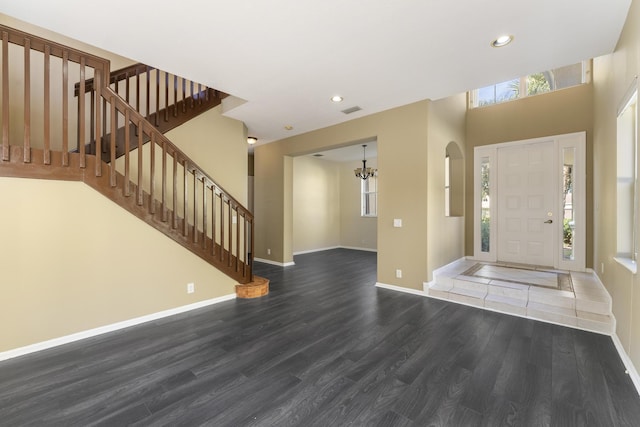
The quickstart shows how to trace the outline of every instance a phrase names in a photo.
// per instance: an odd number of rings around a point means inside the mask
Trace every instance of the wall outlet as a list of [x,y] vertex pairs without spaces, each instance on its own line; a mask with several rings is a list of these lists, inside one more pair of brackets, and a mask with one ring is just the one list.
[[402,270],[400,269],[396,269],[396,278],[402,278]]
[[393,226],[397,228],[401,228],[402,226],[402,219],[394,219],[393,222]]
[[187,293],[190,294],[195,292],[195,284],[193,283],[188,283],[187,286]]
[[267,249],[267,255],[271,255],[271,249]]

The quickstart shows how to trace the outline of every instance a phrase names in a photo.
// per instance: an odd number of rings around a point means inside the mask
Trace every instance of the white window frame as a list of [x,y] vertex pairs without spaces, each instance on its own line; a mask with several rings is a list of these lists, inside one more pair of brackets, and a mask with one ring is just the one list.
[[[530,75],[519,77],[519,94],[514,98],[498,101],[485,105],[488,106],[497,105],[502,103],[537,95],[527,95],[527,79]],[[479,90],[483,88],[477,88],[469,92],[469,109],[486,107],[478,105],[479,95]],[[588,83],[590,81],[591,69],[591,61],[582,61],[582,84]],[[565,88],[554,89],[549,92],[543,92],[548,93],[563,89]],[[497,83],[492,86],[495,86],[504,83],[509,80]],[[487,87],[492,85],[487,85]]]
[[451,199],[450,189],[451,191],[450,184],[450,156],[446,154],[445,159],[444,168],[445,172],[444,181],[445,179],[444,186],[444,191],[445,197],[444,204],[445,216],[447,217],[451,216],[450,209]]
[[617,155],[617,188],[616,211],[616,255],[613,259],[636,275],[637,270],[638,246],[637,240],[638,202],[638,175],[637,171],[638,139],[638,80],[636,76],[624,96],[617,111],[617,137],[616,141]]
[[[377,217],[377,199],[378,201],[377,192],[378,185],[377,178],[377,174],[364,180],[361,179],[361,217]],[[374,201],[375,199],[374,205],[372,210],[370,206],[367,211],[367,200],[371,200],[367,197],[372,194],[375,194]],[[375,185],[376,191],[369,191],[370,180],[375,180]]]

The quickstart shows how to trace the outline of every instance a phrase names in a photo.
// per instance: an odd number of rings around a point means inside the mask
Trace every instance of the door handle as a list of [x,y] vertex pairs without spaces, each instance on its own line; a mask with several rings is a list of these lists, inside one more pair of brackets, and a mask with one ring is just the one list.
[[553,223],[553,220],[550,219],[544,222],[545,224],[549,224]]

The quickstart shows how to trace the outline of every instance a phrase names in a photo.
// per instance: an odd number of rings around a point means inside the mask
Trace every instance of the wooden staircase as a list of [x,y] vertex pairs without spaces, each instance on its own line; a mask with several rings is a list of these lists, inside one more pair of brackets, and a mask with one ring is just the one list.
[[[228,95],[217,90],[147,65],[139,63],[111,72],[109,80],[109,87],[116,93],[123,98],[150,123],[154,124],[157,130],[163,134],[185,123],[203,113],[219,105]],[[95,95],[94,79],[88,79],[84,86],[84,95],[80,94],[80,83],[76,83],[74,89],[74,96],[85,96],[88,103],[94,103]],[[124,143],[125,131],[124,127],[119,127],[116,132],[116,159],[122,156],[125,150]],[[105,162],[109,162],[110,145],[111,141],[109,130],[103,130],[102,157]],[[84,150],[89,154],[95,154],[96,141],[93,137]],[[132,142],[130,150],[137,149],[137,140]],[[145,136],[142,143],[146,143],[150,140]],[[130,130],[137,132],[134,124]],[[103,101],[103,109],[106,108],[106,101]],[[94,122],[89,127],[94,128]]]
[[[144,106],[143,114],[131,104],[130,78],[111,77],[109,61],[5,26],[0,25],[1,44],[1,114],[0,176],[82,181],[242,284],[252,283],[253,215],[218,184],[201,168],[162,134],[172,115],[175,119],[193,103],[193,113],[218,105],[224,95],[201,86],[187,94],[186,87],[197,87],[181,79],[183,90],[173,85],[174,95],[165,97],[165,105],[155,97],[156,107]],[[124,98],[120,94],[120,86],[128,88]],[[144,65],[148,77],[154,71]],[[165,82],[169,81],[169,75],[165,73]],[[161,86],[155,86],[156,96]],[[147,97],[148,103],[155,99]],[[69,84],[78,81],[75,87]]]

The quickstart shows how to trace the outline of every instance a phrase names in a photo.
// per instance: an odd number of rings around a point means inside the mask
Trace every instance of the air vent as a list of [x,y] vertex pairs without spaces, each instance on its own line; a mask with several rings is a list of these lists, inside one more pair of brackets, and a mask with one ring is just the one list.
[[322,157],[325,155],[318,153],[312,155],[315,157]]
[[344,110],[342,110],[342,113],[347,114],[349,114],[362,110],[362,108],[358,106],[354,106]]

